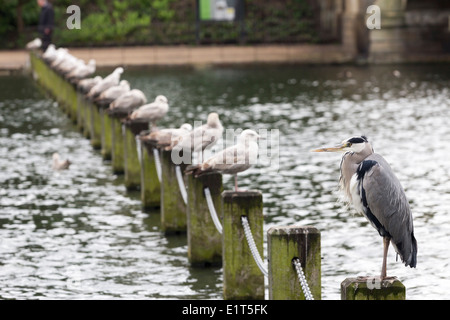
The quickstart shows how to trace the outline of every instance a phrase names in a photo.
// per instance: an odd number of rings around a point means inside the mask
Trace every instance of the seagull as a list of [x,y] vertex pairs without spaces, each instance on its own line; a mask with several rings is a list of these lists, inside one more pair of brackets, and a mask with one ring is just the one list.
[[56,51],[55,57],[52,62],[51,60],[50,66],[53,68],[55,68],[63,61],[64,61],[69,54],[69,50],[66,48],[58,48]]
[[60,160],[60,157],[58,153],[54,153],[52,156],[52,168],[55,170],[63,170],[68,169],[71,163],[69,160]]
[[96,70],[96,60],[91,58],[87,64],[83,63],[79,65],[68,73],[67,78],[70,79],[80,79],[85,78],[93,74]]
[[190,133],[192,130],[192,125],[188,123],[185,123],[178,128],[167,128],[152,132],[141,139],[145,141],[150,141],[154,143],[158,147],[165,147],[170,146],[171,141],[183,135]]
[[217,153],[199,165],[192,166],[188,166],[186,170],[186,174],[192,174],[196,177],[207,172],[215,171],[216,172],[220,172],[226,174],[233,174],[235,181],[235,192],[241,191],[238,186],[237,174],[246,170],[256,163],[258,152],[258,140],[260,137],[254,130],[246,129],[239,135],[237,144],[221,151]]
[[128,81],[126,80],[121,80],[119,84],[116,86],[111,87],[102,92],[98,97],[94,99],[94,102],[101,105],[108,105],[122,95],[130,91],[130,85]]
[[47,49],[43,54],[42,56],[45,61],[49,62],[53,61],[56,57],[57,56],[56,53],[57,52],[56,48],[54,44],[50,44]]
[[80,80],[77,85],[80,92],[81,91],[82,93],[86,93],[90,91],[90,89],[102,80],[102,78],[101,76],[97,76],[93,78],[88,78]]
[[118,67],[109,75],[103,79],[91,89],[87,95],[88,98],[94,98],[101,94],[102,92],[111,87],[118,85],[120,80],[120,77],[124,70],[122,67]]
[[162,118],[168,112],[169,108],[168,101],[166,97],[162,95],[158,95],[153,103],[143,105],[136,110],[130,115],[130,119],[134,120],[141,119],[149,120],[152,126],[152,130],[157,130],[156,125],[156,121]]
[[27,43],[26,48],[27,49],[29,50],[36,49],[40,48],[42,46],[42,42],[40,38],[35,38],[35,39]]
[[109,107],[110,110],[124,110],[130,113],[136,108],[146,103],[147,99],[145,95],[141,90],[137,89],[133,89],[128,92],[124,93],[112,102]]
[[201,154],[203,160],[203,151],[208,148],[211,148],[221,137],[223,133],[223,127],[219,119],[219,115],[215,112],[211,112],[208,116],[206,124],[196,128],[190,133],[186,135],[180,137],[176,140],[172,140],[172,143],[169,149],[183,150],[187,150],[196,152],[200,155]]
[[71,55],[69,55],[66,60],[59,64],[57,68],[56,68],[59,72],[63,74],[67,74],[79,67],[84,66],[85,62],[81,59],[79,59]]

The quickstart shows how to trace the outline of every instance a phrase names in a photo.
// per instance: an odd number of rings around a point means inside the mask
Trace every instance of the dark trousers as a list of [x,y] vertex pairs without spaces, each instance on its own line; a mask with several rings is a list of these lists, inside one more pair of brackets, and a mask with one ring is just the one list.
[[52,38],[52,34],[51,32],[48,34],[42,34],[41,38],[42,44],[41,48],[42,48],[43,51],[46,51],[48,47],[51,43]]

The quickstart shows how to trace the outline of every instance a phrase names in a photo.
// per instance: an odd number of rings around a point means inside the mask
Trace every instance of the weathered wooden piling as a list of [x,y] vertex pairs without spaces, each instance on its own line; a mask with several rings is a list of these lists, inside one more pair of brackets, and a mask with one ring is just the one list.
[[101,123],[101,154],[103,159],[106,160],[111,160],[112,156],[112,121],[107,112],[106,108],[102,106],[99,107],[99,112]]
[[84,101],[84,94],[78,91],[77,94],[77,126],[78,130],[82,133],[84,132],[84,111],[83,107]]
[[125,185],[128,190],[135,190],[140,188],[141,184],[141,171],[137,148],[136,139],[140,132],[148,130],[149,126],[148,121],[143,121],[129,120],[130,119],[123,121],[124,128],[122,132],[123,134],[124,156],[124,165],[125,181]]
[[123,141],[124,141],[122,133],[122,124],[121,119],[126,117],[129,113],[121,113],[111,112],[111,110],[107,110],[108,115],[111,121],[111,139],[112,143],[111,152],[111,164],[113,172],[117,174],[124,174],[124,145]]
[[94,149],[100,149],[101,147],[101,133],[102,135],[101,126],[101,119],[100,115],[99,108],[94,102],[90,102],[89,105],[89,112],[91,117],[90,124],[90,140],[91,144]]
[[256,263],[246,240],[244,231],[241,220],[241,216],[247,216],[254,240],[257,248],[262,258],[263,246],[263,210],[262,194],[258,191],[249,191],[243,192],[225,191],[222,193],[223,201],[223,295],[224,299],[264,299],[264,276]]
[[209,188],[216,212],[222,213],[222,208],[223,204],[221,195],[223,191],[222,178],[222,174],[215,172],[201,175],[197,178],[192,175],[186,175],[187,185],[187,197],[188,201],[187,208],[187,228],[188,250],[188,258],[191,265],[198,266],[218,266],[222,265],[222,236],[217,230],[211,217],[208,207],[204,192],[205,188]]
[[406,290],[404,285],[395,277],[391,277],[381,280],[379,276],[369,277],[346,278],[341,284],[341,299],[344,300],[405,300],[406,296]]
[[82,122],[83,120],[82,129],[83,129],[82,133],[85,138],[90,139],[91,131],[91,122],[92,120],[90,108],[90,102],[84,97],[82,97],[82,98],[79,102],[80,111],[82,115]]
[[312,295],[315,300],[321,299],[321,254],[320,233],[316,228],[308,226],[281,226],[270,228],[267,233],[268,240],[269,299],[274,300],[305,300],[305,296],[299,281],[297,273],[293,265],[293,259],[298,258],[300,262],[310,290]]
[[[159,208],[161,204],[161,188],[156,167],[155,159],[154,154],[155,146],[149,142],[141,139],[141,151],[142,156],[141,167],[141,195],[142,207],[145,209]],[[141,138],[144,134],[141,133]],[[156,150],[158,153],[159,151],[157,148]]]
[[[170,151],[160,150],[161,170],[161,222],[162,228],[165,233],[181,233],[186,232],[187,224],[186,205],[181,196],[177,180],[175,167],[176,167],[171,158],[172,152]],[[186,165],[184,164],[180,164],[181,172],[184,172]]]

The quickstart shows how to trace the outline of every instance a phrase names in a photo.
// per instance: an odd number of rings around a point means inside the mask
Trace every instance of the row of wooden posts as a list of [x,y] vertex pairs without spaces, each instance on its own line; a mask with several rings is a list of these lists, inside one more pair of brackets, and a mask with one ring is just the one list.
[[[140,138],[148,132],[148,122],[125,121],[127,114],[109,113],[106,106],[98,106],[87,100],[75,87],[54,71],[37,55],[37,54],[32,53],[30,57],[32,70],[39,83],[52,94],[85,137],[90,139],[93,148],[100,150],[103,159],[110,160],[113,172],[117,174],[124,174],[125,187],[129,190],[140,189],[143,209],[160,208],[161,220],[161,227],[166,234],[187,232],[188,258],[191,266],[223,266],[223,299],[265,299],[265,277],[256,264],[246,240],[241,220],[241,216],[246,216],[258,251],[263,253],[263,205],[262,194],[258,191],[242,192],[224,191],[221,173],[206,174],[196,178],[192,175],[182,175],[187,193],[187,201],[183,200],[176,174],[176,165],[172,162],[171,151],[156,149],[154,145]],[[321,300],[321,257],[320,232],[314,227],[289,226],[271,227],[267,232],[267,243],[268,285],[269,299],[306,299],[292,260],[296,258],[300,261],[313,298]],[[345,280],[341,285],[342,299],[373,298],[373,288],[364,285],[369,282],[357,278]],[[377,293],[377,298],[404,299],[405,293],[404,286],[398,281],[382,287],[393,289]],[[223,228],[220,234],[212,220],[205,196],[205,188],[209,189],[216,211],[219,215]],[[184,165],[180,164],[180,170],[184,172]],[[161,164],[157,166],[155,160],[159,160]]]

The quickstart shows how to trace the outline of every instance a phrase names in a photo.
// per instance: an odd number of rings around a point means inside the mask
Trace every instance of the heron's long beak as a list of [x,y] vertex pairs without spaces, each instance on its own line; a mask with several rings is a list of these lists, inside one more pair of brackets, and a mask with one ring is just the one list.
[[347,144],[339,144],[339,145],[332,147],[327,147],[316,149],[311,150],[311,152],[343,152],[347,146]]

